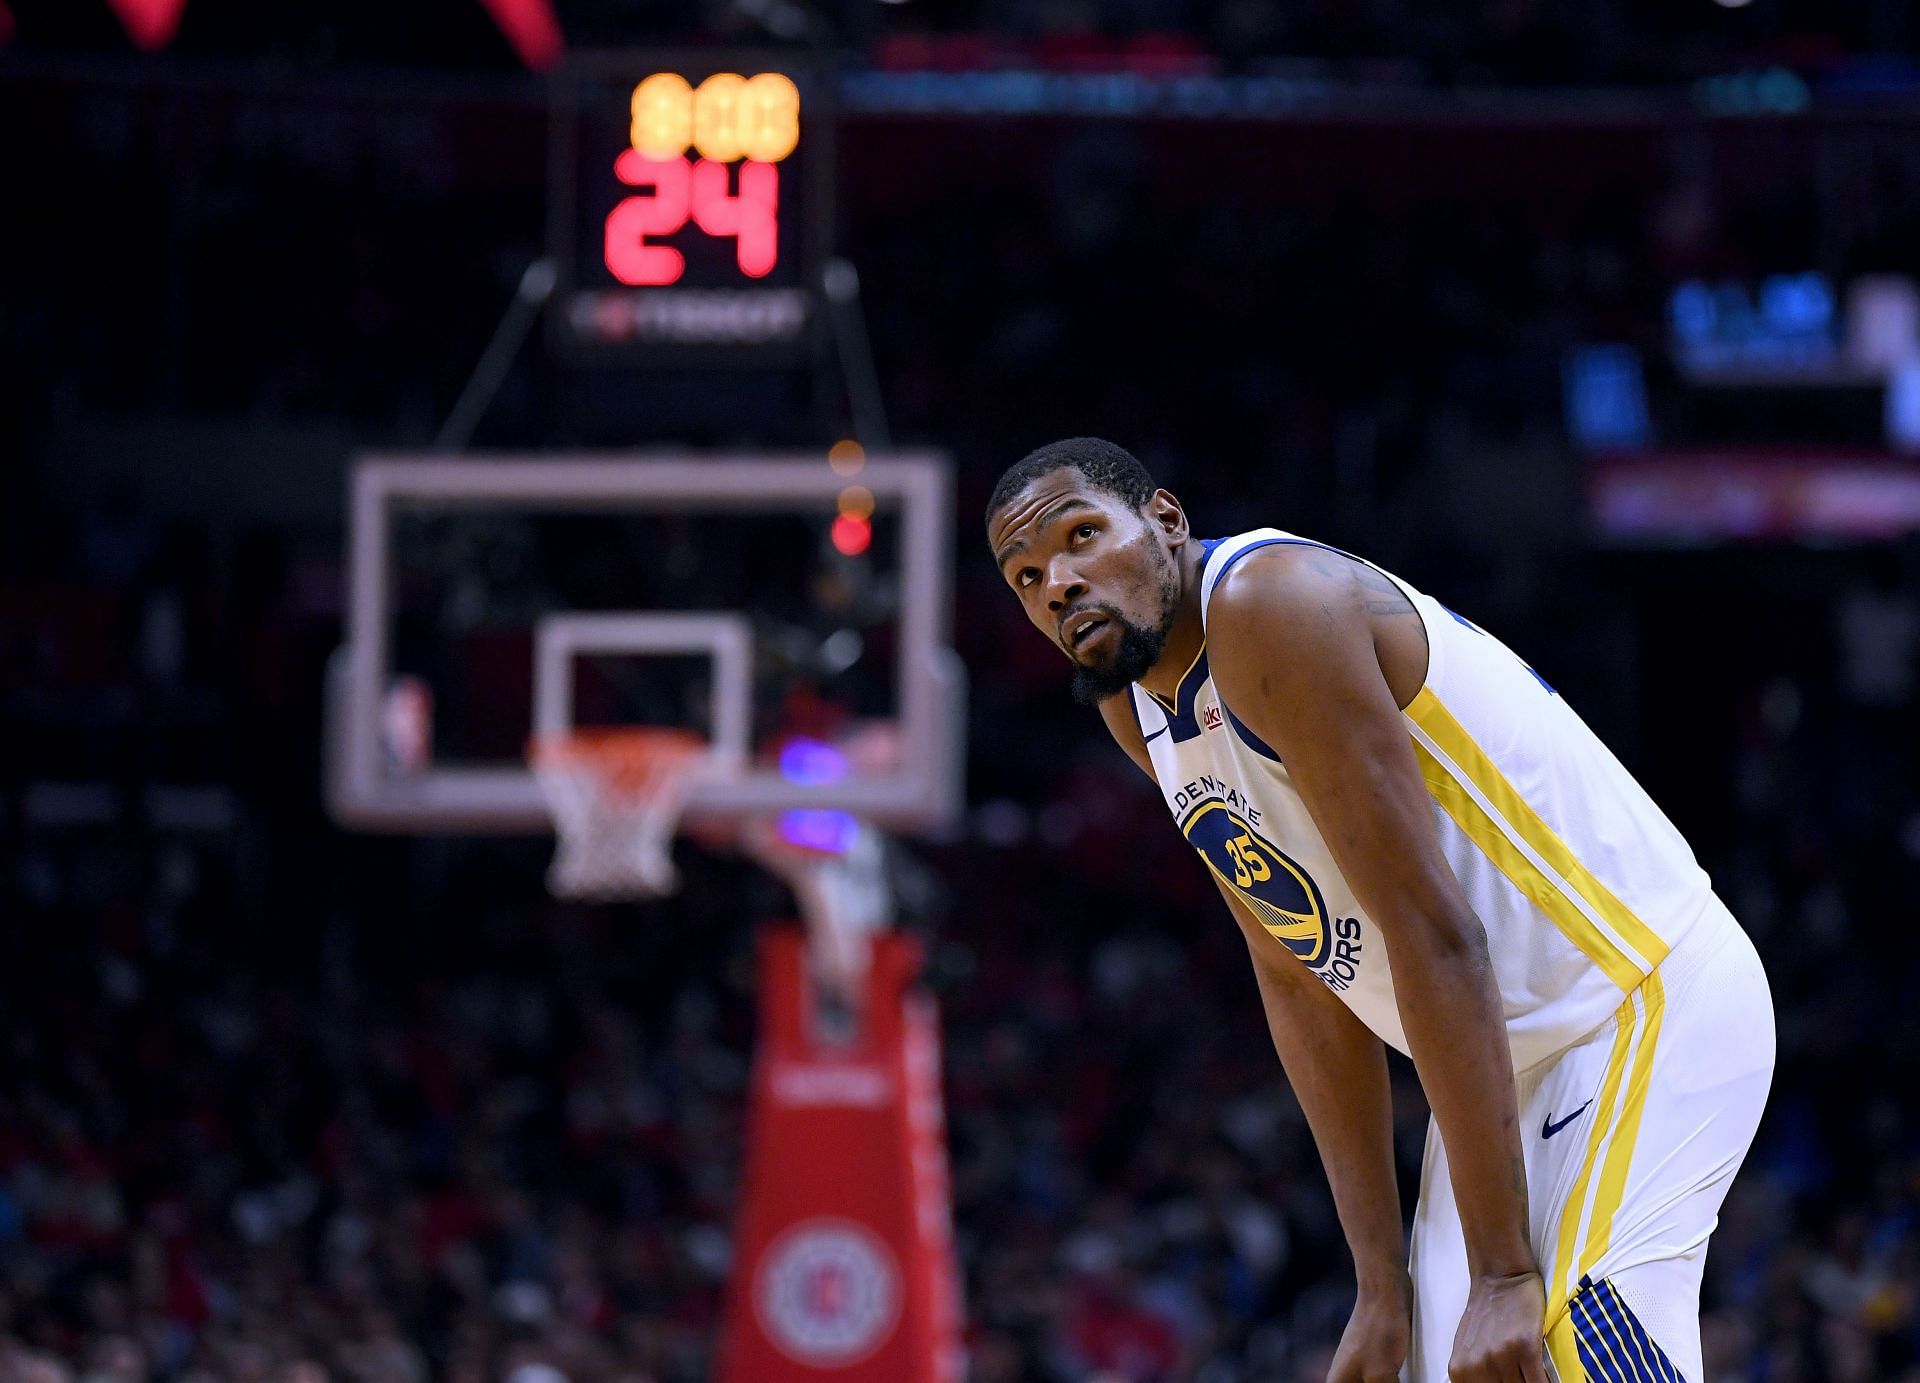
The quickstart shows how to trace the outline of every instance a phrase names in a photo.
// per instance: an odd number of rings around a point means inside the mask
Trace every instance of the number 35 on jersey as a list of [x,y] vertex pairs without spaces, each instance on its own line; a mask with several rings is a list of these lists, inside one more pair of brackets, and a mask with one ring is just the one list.
[[1310,876],[1220,799],[1202,802],[1180,822],[1183,833],[1215,875],[1249,907],[1264,928],[1311,968],[1323,964],[1330,948],[1325,902]]

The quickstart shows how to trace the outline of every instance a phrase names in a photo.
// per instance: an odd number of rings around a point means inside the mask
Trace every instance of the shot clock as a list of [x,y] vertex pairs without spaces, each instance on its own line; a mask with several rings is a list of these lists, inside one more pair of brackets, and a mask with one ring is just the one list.
[[817,284],[830,226],[831,86],[819,70],[784,54],[600,55],[577,60],[555,80],[550,168],[549,241],[559,276],[549,330],[566,353],[634,363],[730,365],[796,363],[813,352],[818,335]]

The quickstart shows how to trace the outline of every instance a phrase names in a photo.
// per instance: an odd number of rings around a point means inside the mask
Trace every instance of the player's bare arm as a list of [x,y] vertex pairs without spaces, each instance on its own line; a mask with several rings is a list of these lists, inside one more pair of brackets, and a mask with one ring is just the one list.
[[1410,1347],[1412,1288],[1405,1262],[1400,1205],[1393,1161],[1391,1097],[1385,1047],[1316,977],[1275,942],[1236,898],[1215,880],[1245,939],[1276,1052],[1306,1117],[1326,1173],[1356,1272],[1356,1305],[1329,1372],[1328,1383],[1359,1383],[1397,1379]]
[[1485,936],[1439,848],[1426,790],[1382,662],[1376,624],[1395,618],[1381,593],[1368,591],[1352,562],[1318,549],[1281,548],[1252,555],[1233,570],[1215,592],[1210,621],[1209,658],[1222,699],[1284,760],[1316,825],[1386,941],[1408,1045],[1450,1157],[1473,1283],[1455,1346],[1451,1375],[1458,1380],[1545,1379],[1539,1335],[1545,1296],[1528,1236],[1527,1195],[1509,1048]]
[[[1405,1262],[1400,1205],[1393,1161],[1391,1095],[1383,1043],[1301,965],[1284,953],[1238,900],[1216,879],[1222,897],[1244,936],[1274,1045],[1319,1151],[1356,1271],[1356,1304],[1329,1373],[1329,1383],[1356,1383],[1397,1378],[1409,1351],[1412,1289]],[[1099,702],[1101,716],[1118,744],[1148,777],[1154,777],[1144,738],[1126,696]]]

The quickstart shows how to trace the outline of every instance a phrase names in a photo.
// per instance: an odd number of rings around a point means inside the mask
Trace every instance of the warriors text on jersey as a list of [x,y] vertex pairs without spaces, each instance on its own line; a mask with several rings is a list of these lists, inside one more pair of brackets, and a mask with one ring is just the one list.
[[[1442,850],[1485,930],[1516,1069],[1524,1069],[1574,1045],[1605,1022],[1715,902],[1707,878],[1679,833],[1611,753],[1540,676],[1491,635],[1385,572],[1405,592],[1425,626],[1429,651],[1426,681],[1402,714],[1429,792]],[[1384,943],[1344,878],[1278,757],[1223,703],[1211,679],[1204,643],[1170,705],[1136,684],[1131,693],[1157,781],[1179,828],[1220,880],[1384,1042],[1407,1052]],[[1262,547],[1309,541],[1264,528],[1206,544],[1201,590],[1202,619],[1219,580],[1239,560]]]

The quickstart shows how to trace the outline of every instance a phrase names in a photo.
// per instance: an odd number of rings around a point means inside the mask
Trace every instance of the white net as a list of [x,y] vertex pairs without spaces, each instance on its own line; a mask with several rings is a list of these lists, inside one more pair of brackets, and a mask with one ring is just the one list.
[[549,890],[557,897],[591,901],[646,899],[672,893],[679,879],[671,858],[671,841],[688,797],[710,764],[705,740],[683,730],[650,728],[577,732],[535,741],[528,758],[551,810],[559,845],[548,875]]

